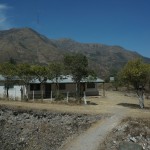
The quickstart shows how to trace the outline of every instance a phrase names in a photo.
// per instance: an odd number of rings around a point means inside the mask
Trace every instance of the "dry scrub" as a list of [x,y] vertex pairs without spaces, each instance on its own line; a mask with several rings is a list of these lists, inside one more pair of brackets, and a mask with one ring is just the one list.
[[124,119],[120,125],[114,128],[112,132],[105,138],[104,142],[100,144],[99,150],[118,150],[119,144],[120,143],[124,141],[135,143],[139,144],[140,145],[146,150],[150,150],[150,119],[148,118],[126,118],[128,119]]
[[92,124],[99,120],[100,120],[106,116],[96,115],[77,114],[65,113],[57,113],[45,111],[30,110],[16,109],[8,108],[10,107],[1,106],[0,109],[0,149],[3,150],[56,150],[70,137],[74,137],[88,129],[91,125]]

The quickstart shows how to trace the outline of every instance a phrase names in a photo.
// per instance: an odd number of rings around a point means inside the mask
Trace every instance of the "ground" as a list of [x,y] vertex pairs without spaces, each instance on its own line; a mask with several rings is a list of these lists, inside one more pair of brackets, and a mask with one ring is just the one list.
[[142,148],[146,150],[150,150],[150,119],[148,118],[132,118],[130,117],[125,119],[108,134],[105,139],[99,146],[98,150],[107,150],[111,149],[114,150],[118,150],[120,143],[127,142],[136,144],[134,143],[136,143],[142,146]]
[[[150,100],[145,100],[145,104],[146,108],[142,110],[143,109],[139,109],[137,97],[133,94],[125,94],[120,92],[112,91],[107,91],[106,93],[106,97],[99,96],[93,97],[87,97],[87,101],[90,101],[90,105],[78,105],[60,104],[56,104],[48,102],[39,103],[35,102],[28,102],[4,101],[0,101],[0,105],[4,107],[4,106],[28,110],[34,110],[39,111],[39,110],[51,112],[58,114],[63,113],[67,114],[79,114],[74,116],[72,117],[79,118],[76,116],[80,115],[83,115],[81,121],[81,129],[78,133],[78,136],[74,136],[77,138],[73,138],[67,142],[68,138],[66,137],[61,146],[60,149],[73,150],[81,149],[82,150],[81,146],[85,146],[91,145],[91,147],[88,147],[88,150],[93,150],[102,149],[107,141],[114,141],[113,145],[108,145],[106,146],[111,146],[113,147],[117,141],[112,135],[112,131],[120,124],[122,119],[130,117],[130,118],[134,119],[138,118],[142,119],[144,116],[144,119],[149,119],[150,117]],[[93,119],[95,115],[95,117],[98,118],[93,121],[89,121],[92,114]],[[93,140],[93,144],[92,146],[90,142]],[[107,139],[108,135],[109,135],[110,139]],[[97,123],[96,124],[93,122],[97,121]],[[91,126],[92,122],[93,123],[95,124]],[[59,135],[59,132],[55,133]],[[80,139],[86,139],[81,141]],[[73,132],[75,132],[75,129],[74,131],[72,127]],[[82,131],[86,131],[85,130],[87,131],[83,133]],[[87,115],[85,119],[85,114]],[[85,122],[87,122],[85,127]],[[71,116],[71,120],[73,120],[72,118]],[[76,119],[77,121],[78,123],[78,119]],[[66,121],[62,121],[62,123],[64,122]],[[64,129],[61,130],[65,130],[65,127]],[[89,141],[88,143],[86,142]]]
[[12,108],[4,106],[0,106],[0,149],[3,150],[10,150],[14,149],[23,150],[56,150],[63,145],[63,142],[77,136],[86,130],[95,122],[104,118],[104,116],[98,115],[94,115],[63,113],[56,113],[47,111],[27,110]]

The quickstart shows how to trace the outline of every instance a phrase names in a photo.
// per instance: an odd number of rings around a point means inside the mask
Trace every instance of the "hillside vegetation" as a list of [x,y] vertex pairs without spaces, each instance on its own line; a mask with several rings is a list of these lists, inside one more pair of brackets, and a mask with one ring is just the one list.
[[142,58],[145,62],[150,63],[150,58],[146,58],[135,52],[131,51],[129,51],[119,46],[109,46],[101,44],[91,43],[81,43],[74,41],[70,39],[63,39],[55,40],[49,39],[46,37],[29,28],[22,28],[18,29],[13,29],[2,31],[0,31],[0,62],[8,61],[13,58],[16,62],[26,62],[34,64],[47,64],[52,61],[62,60],[64,54],[72,52],[80,52],[87,56],[88,57],[90,66],[96,70],[98,74],[102,76],[106,76],[109,72],[111,70],[115,68],[116,70],[122,67],[128,61],[138,57]]

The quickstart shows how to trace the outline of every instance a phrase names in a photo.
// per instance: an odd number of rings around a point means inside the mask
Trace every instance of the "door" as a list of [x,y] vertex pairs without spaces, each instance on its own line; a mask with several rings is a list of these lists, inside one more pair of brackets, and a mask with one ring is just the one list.
[[45,98],[50,98],[51,96],[51,84],[45,84]]

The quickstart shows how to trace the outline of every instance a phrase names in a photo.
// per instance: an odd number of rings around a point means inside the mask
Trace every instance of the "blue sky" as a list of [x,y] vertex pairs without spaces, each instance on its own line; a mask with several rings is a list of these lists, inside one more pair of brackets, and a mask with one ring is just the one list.
[[70,38],[80,42],[100,43],[110,45],[119,45],[129,50],[136,51],[146,57],[150,57],[150,0],[0,0],[0,30],[5,30],[11,28],[30,27],[34,29],[44,35],[48,37],[53,39],[66,38]]

